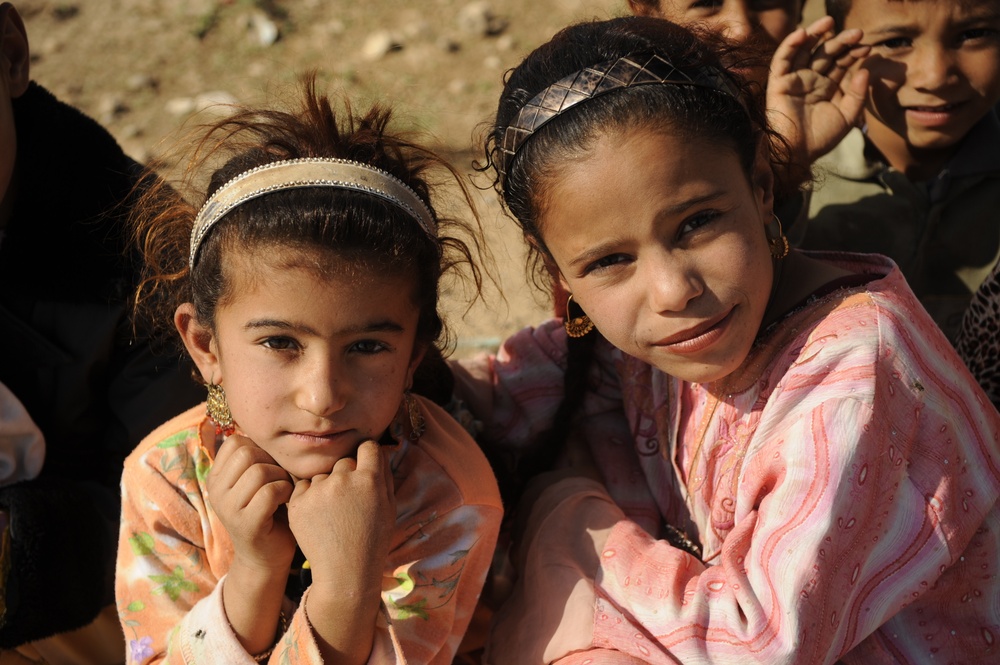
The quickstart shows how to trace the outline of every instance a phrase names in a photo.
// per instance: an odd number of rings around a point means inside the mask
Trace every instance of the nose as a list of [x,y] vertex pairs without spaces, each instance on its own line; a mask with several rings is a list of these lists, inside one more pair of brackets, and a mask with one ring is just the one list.
[[740,43],[746,42],[756,29],[758,22],[756,13],[749,10],[745,2],[733,2],[727,4],[723,10],[717,15],[717,21],[722,35],[733,42]]
[[659,251],[647,257],[643,278],[647,289],[647,299],[650,309],[656,313],[681,312],[685,310],[689,303],[704,292],[704,285],[695,267],[682,256],[674,255],[665,251]]
[[953,84],[956,80],[955,55],[952,51],[938,44],[923,44],[916,48],[908,64],[907,78],[917,90],[936,91]]
[[316,358],[308,366],[303,368],[300,383],[295,395],[295,402],[297,407],[318,417],[327,417],[344,408],[349,398],[349,387],[346,380],[336,368],[334,363],[327,358]]

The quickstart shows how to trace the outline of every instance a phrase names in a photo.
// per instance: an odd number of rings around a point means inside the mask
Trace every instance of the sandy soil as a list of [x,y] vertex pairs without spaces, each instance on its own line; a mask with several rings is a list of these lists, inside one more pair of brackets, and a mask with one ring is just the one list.
[[[400,126],[421,132],[429,143],[465,171],[480,154],[481,128],[493,112],[504,72],[561,27],[575,20],[622,15],[626,10],[625,0],[492,0],[489,22],[470,0],[427,0],[407,3],[393,0],[46,0],[14,0],[27,25],[32,52],[32,76],[65,101],[74,104],[106,125],[130,154],[141,160],[161,154],[182,129],[212,114],[215,110],[191,111],[216,100],[255,104],[281,95],[305,70],[316,69],[322,87],[344,91],[357,105],[376,100],[393,102]],[[449,325],[458,341],[457,356],[492,348],[506,335],[549,314],[546,295],[532,288],[526,280],[522,242],[515,224],[503,216],[492,191],[479,179],[471,181],[503,298],[493,287],[469,310],[461,288],[447,287],[444,300]],[[399,47],[373,58],[380,38]],[[809,0],[808,16],[815,15],[818,0]],[[268,33],[276,28],[278,40],[266,45]]]

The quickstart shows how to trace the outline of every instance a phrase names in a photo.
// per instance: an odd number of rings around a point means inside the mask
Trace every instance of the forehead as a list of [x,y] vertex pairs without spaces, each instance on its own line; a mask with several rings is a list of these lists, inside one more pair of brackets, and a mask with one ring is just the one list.
[[968,19],[1000,17],[1000,2],[996,0],[853,0],[844,18],[845,27],[858,28],[870,31],[888,24],[923,24],[933,20],[954,22]]
[[371,290],[378,290],[388,285],[409,295],[416,281],[405,266],[388,266],[374,258],[359,254],[312,246],[294,246],[266,244],[252,247],[227,247],[222,253],[222,270],[225,292],[219,304],[227,304],[244,297],[281,297],[285,292],[298,294],[308,291],[319,297],[325,294],[349,292],[354,295]]
[[689,11],[723,7],[743,8],[749,12],[782,11],[788,13],[798,14],[805,4],[805,0],[717,0],[707,3],[702,0],[660,0],[660,3],[647,3],[659,9],[662,14],[668,17],[672,15],[679,15]]

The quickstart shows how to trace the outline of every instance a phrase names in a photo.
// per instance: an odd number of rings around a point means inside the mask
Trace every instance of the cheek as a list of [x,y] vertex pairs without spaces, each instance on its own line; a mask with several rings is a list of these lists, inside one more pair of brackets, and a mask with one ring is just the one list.
[[761,15],[760,22],[761,27],[773,41],[775,46],[791,33],[796,27],[796,23],[791,13],[783,10],[773,10],[775,11],[765,12]]
[[964,71],[969,73],[968,78],[981,93],[995,104],[1000,96],[1000,48],[994,48],[976,58],[973,62],[963,66]]

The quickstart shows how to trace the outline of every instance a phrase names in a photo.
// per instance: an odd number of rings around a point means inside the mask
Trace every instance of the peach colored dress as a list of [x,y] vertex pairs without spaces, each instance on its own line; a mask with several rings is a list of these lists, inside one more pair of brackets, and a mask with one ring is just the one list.
[[[127,640],[127,662],[131,665],[151,663],[255,663],[231,630],[222,605],[222,589],[233,554],[231,540],[208,502],[205,481],[221,439],[201,405],[181,415],[152,432],[127,459],[122,482],[123,506],[117,569],[116,595],[119,617]],[[450,664],[474,611],[494,550],[502,512],[495,479],[483,455],[467,433],[439,407],[418,396],[427,426],[419,441],[402,440],[391,458],[397,513],[396,531],[384,570],[383,605],[369,663]],[[286,598],[287,631],[280,637],[268,663],[323,663],[304,612]]]

